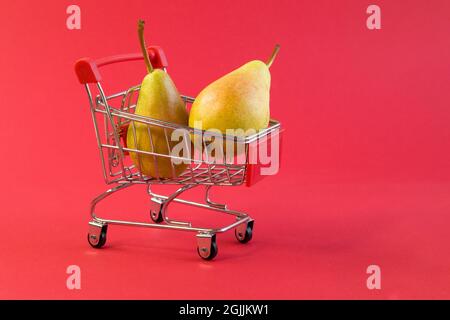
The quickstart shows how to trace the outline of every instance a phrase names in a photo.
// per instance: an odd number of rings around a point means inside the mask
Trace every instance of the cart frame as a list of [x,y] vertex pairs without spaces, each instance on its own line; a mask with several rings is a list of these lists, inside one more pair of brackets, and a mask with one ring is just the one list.
[[[152,141],[150,150],[127,147],[125,134],[129,125],[135,126],[135,123],[147,125],[150,140],[155,129],[163,132],[170,150],[168,137],[173,130],[181,128],[193,135],[199,134],[203,137],[211,134],[206,131],[197,130],[175,124],[133,114],[140,86],[134,86],[124,91],[107,96],[102,88],[99,68],[110,64],[144,59],[141,54],[128,54],[95,60],[84,58],[77,61],[75,70],[80,81],[85,87],[90,104],[90,108],[102,164],[103,174],[106,184],[115,185],[92,200],[90,209],[91,219],[89,223],[88,242],[93,248],[101,248],[106,242],[108,225],[116,225],[197,232],[197,251],[201,258],[211,261],[217,254],[216,234],[234,229],[237,240],[242,243],[246,243],[252,239],[254,220],[246,213],[229,209],[227,205],[215,202],[210,199],[210,192],[213,186],[235,186],[245,184],[250,185],[250,176],[254,175],[255,169],[248,161],[251,146],[257,146],[260,140],[280,132],[280,123],[272,118],[268,128],[249,136],[241,137],[223,135],[223,139],[243,143],[245,163],[229,163],[225,160],[212,162],[208,159],[207,152],[198,159],[189,158],[190,164],[182,174],[171,178],[147,177],[140,172],[140,155],[154,158],[157,166],[157,158],[175,158],[186,161],[186,158],[156,152]],[[95,212],[98,204],[116,192],[138,184],[145,184],[151,200],[150,217],[154,223],[110,219],[99,217]],[[168,208],[173,202],[223,213],[234,216],[235,222],[218,228],[194,227],[191,222],[174,220],[169,217]],[[161,48],[153,46],[148,48],[149,56],[154,67],[166,71],[167,61]],[[200,186],[205,186],[204,203],[186,200],[179,197],[186,191]],[[169,196],[154,193],[151,188],[154,184],[168,184],[181,186]],[[130,152],[138,154],[139,161],[138,165],[125,163]],[[185,104],[193,103],[194,98],[182,95]],[[120,101],[120,106],[114,105],[113,101]],[[171,159],[172,171],[174,166]]]

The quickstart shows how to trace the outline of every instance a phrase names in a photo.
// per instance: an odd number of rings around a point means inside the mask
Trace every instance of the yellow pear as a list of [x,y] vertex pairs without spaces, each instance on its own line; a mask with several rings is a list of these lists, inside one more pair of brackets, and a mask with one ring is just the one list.
[[[188,113],[184,103],[178,91],[170,77],[165,71],[158,69],[153,69],[146,48],[143,35],[144,26],[144,22],[140,20],[138,24],[139,37],[148,73],[145,77],[142,82],[136,107],[135,114],[186,126],[188,123]],[[169,155],[171,150],[177,142],[172,142],[170,138],[172,130],[162,128],[137,122],[131,121],[127,133],[127,144],[128,148],[134,149],[166,155]],[[157,178],[167,178],[176,177],[185,170],[186,164],[182,163],[177,165],[172,163],[170,158],[166,157],[143,154],[142,153],[130,152],[131,159],[142,174]]]
[[[267,127],[270,119],[270,110],[269,106],[271,77],[269,68],[278,52],[279,46],[277,45],[267,63],[257,60],[251,61],[206,86],[196,98],[191,109],[189,119],[189,126],[201,130],[217,129],[225,134],[227,129],[242,129],[244,132],[251,129],[256,131]],[[235,135],[242,136],[243,133],[236,132]]]

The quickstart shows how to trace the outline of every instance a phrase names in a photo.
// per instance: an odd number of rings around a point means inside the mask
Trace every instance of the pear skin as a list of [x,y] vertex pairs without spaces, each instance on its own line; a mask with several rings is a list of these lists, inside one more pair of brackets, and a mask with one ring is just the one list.
[[[147,51],[143,35],[144,29],[144,21],[139,20],[138,25],[138,33],[141,46],[148,73],[145,77],[142,82],[136,107],[135,114],[155,119],[187,126],[188,122],[188,113],[184,103],[176,87],[170,77],[165,71],[158,69],[153,69]],[[170,155],[171,150],[178,142],[172,142],[171,139],[172,130],[159,127],[138,122],[131,121],[127,133],[127,147],[133,149],[165,155]],[[130,152],[130,156],[133,162],[142,174],[148,176],[156,178],[174,178],[183,172],[188,165],[183,163],[177,165],[172,162],[171,158],[154,155],[150,155],[134,152]]]
[[[161,70],[156,70],[146,75],[142,83],[135,112],[135,114],[182,125],[187,125],[188,121],[188,113],[184,103],[170,77],[167,73]],[[147,124],[136,122],[132,122],[128,128],[127,141],[127,145],[129,148],[162,154],[169,155],[171,150],[178,142],[172,142],[170,139],[172,130],[166,129],[168,140],[167,144],[164,128],[153,126],[149,126],[151,135],[150,136]],[[134,152],[129,152],[133,162],[139,168],[141,173],[147,176],[158,178],[167,178],[176,177],[184,171],[187,165],[183,163],[177,165],[173,164],[174,170],[172,170],[172,166],[171,159],[166,157],[147,155]]]
[[[271,75],[269,69],[279,50],[280,46],[276,45],[273,52],[267,63],[257,60],[251,61],[213,82],[201,91],[195,100],[190,111],[189,122],[189,126],[196,129],[207,130],[217,129],[223,134],[227,134],[241,137],[256,133],[260,130],[268,127],[270,116],[270,93]],[[229,160],[240,154],[244,150],[243,146],[237,146],[237,142],[233,144],[233,154],[229,152],[226,145],[226,141],[223,141],[223,152],[217,155],[214,149],[211,154],[219,162],[224,161],[224,156]],[[202,145],[202,141],[196,141],[196,145]],[[227,132],[227,129],[234,129],[234,132]],[[194,139],[200,140],[198,136]]]
[[189,126],[198,129],[206,130],[215,128],[225,134],[227,129],[242,129],[245,131],[252,129],[257,130],[267,128],[270,116],[269,102],[270,98],[270,86],[271,78],[268,66],[264,62],[257,60],[246,63],[246,64],[213,82],[203,89],[194,102],[191,109],[189,119]]

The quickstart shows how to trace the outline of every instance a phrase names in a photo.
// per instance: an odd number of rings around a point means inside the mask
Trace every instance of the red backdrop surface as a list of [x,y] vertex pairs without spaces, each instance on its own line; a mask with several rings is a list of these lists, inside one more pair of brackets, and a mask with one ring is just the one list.
[[[449,214],[450,206],[450,89],[450,1],[385,1],[285,1],[98,1],[76,0],[81,9],[81,30],[66,29],[66,9],[73,1],[1,1],[0,6],[0,37],[3,42],[0,63],[2,114],[1,118],[2,167],[0,242],[0,298],[196,298],[292,299],[315,298],[450,298]],[[194,96],[208,83],[249,60],[267,58],[276,42],[283,46],[272,68],[271,113],[285,128],[282,170],[251,188],[217,188],[215,198],[252,214],[256,220],[254,240],[245,246],[236,242],[232,233],[219,236],[219,256],[212,262],[201,261],[196,254],[194,234],[113,227],[109,231],[106,249],[92,250],[86,242],[89,201],[105,189],[85,92],[73,73],[74,60],[84,56],[97,57],[139,51],[135,25],[138,18],[147,20],[146,43],[163,46],[170,65],[169,71],[181,92]],[[103,212],[136,219],[148,220],[148,200],[142,188],[120,194],[102,207]],[[104,72],[106,93],[140,82],[146,70],[142,64],[135,63]],[[366,8],[373,2],[381,7],[382,30],[368,30]],[[373,264],[381,266],[381,290],[366,289],[366,268]],[[66,267],[75,264],[81,267],[81,290],[66,289]],[[180,207],[174,212],[180,217],[190,213]],[[211,217],[195,211],[201,219]]]

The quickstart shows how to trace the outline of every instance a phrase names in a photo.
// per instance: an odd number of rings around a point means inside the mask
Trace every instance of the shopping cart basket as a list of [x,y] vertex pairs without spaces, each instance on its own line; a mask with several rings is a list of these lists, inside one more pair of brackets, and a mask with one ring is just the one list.
[[[201,153],[199,157],[182,157],[174,156],[170,153],[157,153],[153,145],[151,150],[141,150],[138,145],[130,149],[125,142],[129,126],[134,126],[138,123],[147,127],[150,140],[152,130],[163,132],[168,146],[171,133],[177,129],[184,129],[188,137],[201,137],[202,144],[207,148],[206,137],[211,141],[211,132],[196,130],[176,124],[134,114],[140,86],[133,86],[124,91],[107,96],[100,83],[102,79],[98,69],[107,65],[144,59],[142,54],[126,54],[95,60],[84,58],[76,61],[75,70],[79,80],[85,87],[89,100],[91,113],[101,159],[103,174],[106,183],[114,185],[110,189],[96,197],[91,204],[90,211],[92,219],[89,223],[88,242],[93,248],[101,248],[106,242],[108,225],[120,225],[197,232],[197,250],[200,257],[206,260],[213,259],[217,254],[216,234],[234,229],[237,240],[242,243],[247,243],[252,237],[254,221],[248,214],[230,209],[224,204],[216,203],[210,199],[210,191],[213,186],[225,186],[252,185],[262,177],[260,171],[262,164],[250,160],[262,142],[269,144],[279,141],[280,123],[271,119],[268,128],[247,136],[236,136],[222,135],[224,141],[232,139],[233,143],[241,143],[244,147],[240,157],[245,160],[238,163],[215,158],[213,162],[207,152]],[[151,201],[150,216],[154,223],[108,219],[97,216],[94,209],[98,203],[118,191],[139,184],[144,184]],[[235,217],[232,223],[223,227],[211,228],[194,227],[191,222],[173,220],[168,215],[168,206],[174,202],[211,210],[231,215]],[[156,166],[158,157],[182,160],[186,160],[189,164],[183,173],[167,178],[149,177],[141,173],[138,165],[133,164],[130,158],[130,153],[142,154],[154,157]],[[167,61],[161,47],[152,46],[147,49],[153,67],[167,70]],[[204,204],[179,198],[183,192],[201,185],[205,187]],[[178,190],[167,196],[155,193],[151,188],[155,184],[174,184],[180,186]],[[188,108],[195,98],[183,95],[182,98]]]

